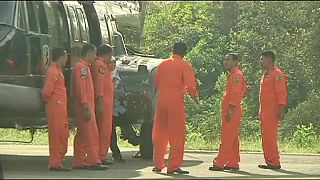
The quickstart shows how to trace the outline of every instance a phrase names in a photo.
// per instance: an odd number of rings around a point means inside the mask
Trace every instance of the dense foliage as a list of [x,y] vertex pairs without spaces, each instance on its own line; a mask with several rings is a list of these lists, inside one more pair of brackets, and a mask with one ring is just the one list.
[[320,2],[292,2],[288,1],[252,2],[204,2],[150,3],[144,31],[144,45],[145,50],[165,59],[170,56],[173,42],[182,40],[188,44],[190,51],[186,59],[192,63],[197,74],[201,98],[201,103],[198,107],[188,99],[187,104],[189,130],[201,133],[205,140],[218,138],[220,133],[220,114],[221,98],[223,94],[226,76],[222,68],[222,61],[227,52],[238,52],[241,57],[241,67],[246,75],[250,88],[244,103],[245,114],[241,131],[244,136],[260,136],[258,115],[259,105],[258,97],[262,72],[259,62],[259,55],[264,50],[272,50],[276,52],[278,65],[289,77],[289,104],[285,119],[282,123],[281,132],[283,137],[291,137],[297,129],[297,125],[308,125],[312,123],[317,134],[319,134],[320,116],[319,110],[320,106],[320,95],[318,91],[320,87],[320,67],[319,63],[320,55]]

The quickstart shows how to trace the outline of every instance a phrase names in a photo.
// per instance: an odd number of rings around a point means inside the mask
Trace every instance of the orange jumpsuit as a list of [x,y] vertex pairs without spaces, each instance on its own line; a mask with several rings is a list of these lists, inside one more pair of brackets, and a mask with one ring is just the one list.
[[[225,93],[223,97],[222,108],[222,121],[221,142],[219,152],[217,156],[213,161],[213,164],[221,168],[224,168],[224,166],[235,168],[239,168],[240,157],[239,144],[239,129],[241,118],[242,120],[243,113],[241,105],[243,99],[246,93],[247,89],[246,81],[244,76],[237,66],[235,69],[234,68],[228,77],[226,89]],[[226,119],[230,106],[234,106],[234,113],[231,121],[227,122]]]
[[99,132],[99,157],[101,161],[107,160],[107,156],[110,145],[112,130],[112,126],[113,104],[113,91],[114,91],[111,72],[108,65],[105,64],[101,58],[98,58],[91,66],[91,70],[92,74],[93,82],[95,93],[95,100],[100,96],[102,96],[104,100],[104,106],[105,104],[104,111],[104,115],[103,119],[97,119],[97,125]]
[[46,109],[47,117],[49,132],[49,152],[50,156],[49,161],[49,168],[59,168],[64,166],[62,162],[64,158],[67,151],[68,140],[69,134],[68,122],[67,107],[67,96],[64,78],[61,67],[57,66],[54,62],[52,65],[48,69],[46,73],[46,77],[44,85],[42,92],[43,99],[46,103]]
[[196,88],[196,79],[191,64],[185,61],[179,55],[173,55],[172,58],[166,60],[159,65],[156,77],[157,94],[158,98],[156,113],[153,130],[154,160],[155,166],[160,169],[165,168],[164,154],[165,156],[168,141],[170,145],[170,151],[168,171],[173,171],[178,169],[182,166],[184,150],[186,130],[186,120],[184,98],[187,91],[193,97],[197,97],[198,95]]
[[[101,162],[98,155],[99,147],[99,138],[97,126],[94,112],[95,108],[94,103],[94,91],[92,79],[90,71],[90,66],[85,60],[81,60],[75,64],[73,78],[74,78],[75,102],[78,128],[77,129],[77,133],[74,139],[74,159],[73,166],[76,167],[94,166],[102,163]],[[89,121],[85,121],[84,117],[83,104],[87,103],[91,112],[91,118]]]
[[287,106],[288,102],[288,79],[286,75],[282,71],[275,66],[270,72],[262,77],[260,93],[260,114],[259,112],[261,123],[262,143],[263,147],[265,162],[268,164],[276,166],[280,166],[280,158],[277,144],[278,140],[278,128],[280,120],[278,116],[279,112],[279,105]]

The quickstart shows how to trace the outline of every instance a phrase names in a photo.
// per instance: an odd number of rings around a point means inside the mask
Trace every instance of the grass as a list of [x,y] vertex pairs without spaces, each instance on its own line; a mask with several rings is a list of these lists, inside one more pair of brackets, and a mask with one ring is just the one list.
[[[284,139],[280,141],[280,152],[285,153],[320,153],[320,143],[319,139],[314,142],[311,147],[300,147],[295,143],[293,139]],[[189,135],[188,133],[186,145],[186,149],[193,150],[213,150],[217,151],[219,148],[220,140],[213,140],[209,142],[204,140],[203,140],[202,136],[198,134],[194,135]],[[30,139],[30,135],[29,131],[25,130],[6,129],[0,128],[0,141],[7,140],[14,140],[27,141]],[[261,138],[254,136],[256,137],[243,137],[241,140],[241,144],[240,149],[244,152],[262,152]],[[46,129],[36,131],[34,138],[34,142],[30,143],[32,145],[48,145],[48,134]],[[126,141],[119,138],[119,147],[128,148],[137,147],[130,144]],[[69,145],[73,145],[73,141],[75,132],[72,132],[69,141]],[[22,144],[20,143],[15,143],[1,142],[1,144]],[[118,135],[120,129],[117,128]]]
[[[30,132],[28,130],[24,130],[8,129],[0,128],[0,141],[29,141],[31,138]],[[31,145],[48,145],[48,130],[46,129],[40,129],[35,132],[33,142],[29,144]],[[127,142],[119,138],[118,143],[120,147],[130,148],[135,147]],[[70,134],[69,139],[69,145],[73,146],[73,142],[76,131],[73,130]],[[22,144],[19,142],[1,142],[1,144]],[[117,134],[120,134],[120,130],[117,126]]]
[[[311,153],[320,154],[320,141],[318,140],[315,141],[312,146],[308,147],[300,147],[291,139],[287,139],[283,140],[280,140],[279,145],[279,149],[281,153]],[[255,137],[245,137],[240,140],[241,142],[240,148],[242,152],[262,152],[262,145],[261,138]],[[191,149],[194,150],[198,149],[203,150],[212,150],[217,151],[219,150],[220,140],[216,140],[216,141],[207,142],[195,141],[187,142],[187,149]]]

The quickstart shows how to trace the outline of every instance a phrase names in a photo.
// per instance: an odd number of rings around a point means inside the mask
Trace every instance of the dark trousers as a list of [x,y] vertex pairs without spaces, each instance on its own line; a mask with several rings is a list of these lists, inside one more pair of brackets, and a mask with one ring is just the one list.
[[114,160],[115,159],[121,157],[122,157],[120,151],[119,147],[118,146],[117,141],[116,126],[119,124],[115,122],[119,122],[119,116],[113,116],[112,123],[112,131],[110,144],[110,148],[112,152],[112,156]]
[[3,170],[1,160],[0,158],[0,179],[4,179],[3,174]]
[[110,144],[110,148],[112,152],[112,156],[114,159],[121,158],[122,158],[119,147],[118,148],[117,140],[116,127],[119,126],[121,130],[122,135],[124,140],[128,140],[128,142],[134,145],[138,145],[139,144],[138,137],[135,132],[131,123],[130,118],[127,113],[123,113],[125,114],[119,114],[119,116],[113,116],[112,131],[111,139]]

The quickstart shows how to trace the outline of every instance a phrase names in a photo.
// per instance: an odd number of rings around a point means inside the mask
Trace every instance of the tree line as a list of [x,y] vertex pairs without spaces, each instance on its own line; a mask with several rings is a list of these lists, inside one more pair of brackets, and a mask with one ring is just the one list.
[[241,59],[240,63],[249,85],[249,89],[243,105],[245,114],[243,119],[241,133],[246,136],[260,135],[259,123],[259,93],[261,77],[263,73],[259,63],[259,56],[263,50],[272,50],[276,53],[277,63],[289,77],[289,103],[285,118],[281,125],[281,137],[290,138],[297,129],[297,125],[308,125],[312,123],[317,135],[320,131],[320,80],[319,76],[320,72],[320,2],[292,2],[288,1],[252,2],[183,2],[166,4],[161,2],[149,4],[143,38],[143,49],[162,58],[170,57],[173,41],[183,41],[187,43],[190,51],[186,57],[193,65],[197,75],[201,101],[200,106],[196,106],[187,99],[187,106],[189,130],[201,132],[205,139],[219,138],[220,132],[220,121],[221,101],[225,87],[226,77],[222,63],[226,54],[230,52],[235,52],[239,54]]

